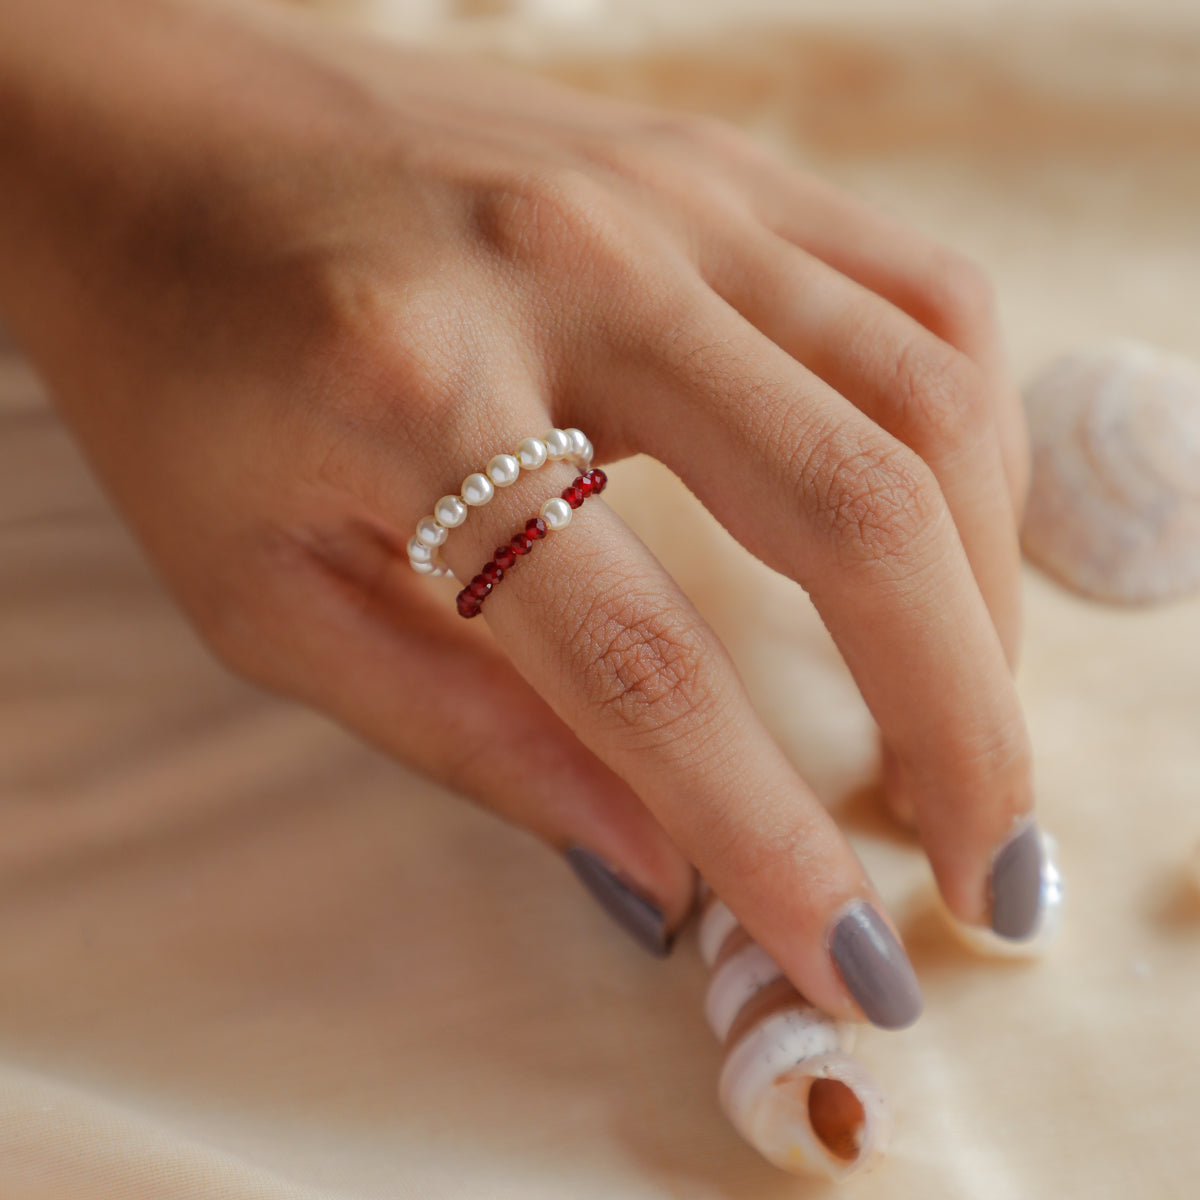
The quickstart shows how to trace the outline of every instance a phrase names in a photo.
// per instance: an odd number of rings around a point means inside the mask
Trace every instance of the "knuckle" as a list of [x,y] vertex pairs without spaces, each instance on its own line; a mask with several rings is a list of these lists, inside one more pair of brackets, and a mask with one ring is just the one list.
[[372,294],[361,298],[355,311],[348,315],[351,342],[359,351],[357,362],[366,370],[369,382],[376,384],[378,391],[421,409],[440,408],[453,399],[462,383],[461,331],[464,323],[461,306],[441,289],[430,289],[398,301],[391,297]]
[[992,423],[990,397],[982,371],[965,356],[948,344],[934,338],[917,338],[905,344],[898,356],[895,368],[895,393],[898,397],[901,439],[920,453],[942,453],[970,443]]
[[538,271],[572,269],[584,258],[607,257],[621,240],[612,200],[604,187],[582,170],[567,168],[537,170],[488,188],[474,199],[472,225],[489,253],[505,262]]
[[305,342],[305,352],[312,356],[314,373],[322,382],[322,405],[361,420],[381,418],[400,409],[416,418],[439,416],[460,397],[467,382],[465,375],[478,357],[468,353],[464,341],[472,327],[463,297],[455,289],[432,280],[416,281],[402,292],[356,267],[334,268],[325,283],[320,335]]
[[966,794],[977,794],[982,786],[990,794],[1002,799],[1021,797],[1025,791],[1032,771],[1030,742],[1024,724],[1017,714],[1009,718],[982,726],[966,736],[965,740],[956,747],[953,760],[941,772],[943,783],[947,776],[959,778]]
[[361,274],[346,272],[331,287],[322,336],[310,340],[303,353],[313,356],[305,372],[318,399],[325,434],[312,448],[321,455],[314,468],[322,481],[357,492],[365,483],[363,455],[371,446],[397,444],[421,448],[420,459],[433,464],[458,454],[466,421],[490,419],[501,401],[490,381],[493,349],[482,341],[469,301],[460,289],[434,280],[416,281],[401,293]]
[[[706,227],[750,216],[744,182],[740,178],[744,163],[750,160],[753,145],[743,133],[716,117],[687,113],[652,113],[620,133],[604,135],[584,143],[581,149],[586,159],[599,166],[605,179],[615,177],[624,185],[631,185],[635,193],[662,213],[664,200],[670,204],[669,226],[685,236],[686,244],[692,248]],[[623,185],[614,195],[629,194],[630,188]]]
[[719,117],[705,113],[689,114],[685,124],[685,133],[688,139],[701,145],[721,149],[735,148],[743,149],[747,142],[746,136],[737,128],[729,122]]
[[798,474],[802,501],[840,560],[848,564],[883,563],[895,570],[912,560],[918,547],[944,518],[944,502],[932,472],[918,456],[899,443],[859,438],[852,441],[840,431],[824,436],[806,451]]
[[705,113],[682,112],[667,114],[656,114],[651,120],[651,131],[674,142],[710,150],[724,150],[739,143],[741,136],[734,126],[715,116]]
[[1024,724],[1018,717],[1013,717],[995,727],[972,748],[970,752],[983,777],[995,779],[1010,779],[1014,776],[1024,778],[1031,773],[1031,749]]
[[[377,404],[373,406],[381,415],[403,412],[407,420],[441,428],[449,411],[462,403],[463,397],[478,394],[478,381],[473,366],[481,359],[463,341],[463,328],[468,327],[456,302],[438,295],[411,301],[401,308],[391,308],[383,322],[371,329],[366,360],[378,364],[374,379],[368,379],[368,387]],[[428,437],[434,430],[427,428],[420,432]]]
[[646,181],[666,181],[672,173],[678,175],[681,152],[693,159],[721,156],[736,148],[744,137],[735,127],[716,117],[705,114],[654,110],[637,120],[632,127],[618,133],[608,133],[584,143],[582,149],[589,159],[628,178]]
[[712,650],[698,624],[683,610],[671,609],[629,587],[611,586],[589,597],[577,619],[577,631],[571,642],[587,700],[622,736],[631,736],[639,748],[660,751],[695,738],[716,711],[719,689],[710,666]]
[[951,250],[943,250],[934,256],[920,287],[921,302],[924,309],[924,322],[934,333],[957,346],[978,341],[981,334],[991,334],[996,322],[996,301],[994,285],[985,270],[971,259]]
[[[720,846],[722,860],[739,880],[766,894],[794,897],[801,904],[820,889],[814,886],[821,869],[815,861],[812,832],[807,822],[792,820],[775,821],[765,828],[760,824],[747,822],[743,814],[735,810],[726,810],[718,819],[722,818],[720,826],[710,832],[709,843]],[[797,896],[795,886],[799,871],[811,885]]]

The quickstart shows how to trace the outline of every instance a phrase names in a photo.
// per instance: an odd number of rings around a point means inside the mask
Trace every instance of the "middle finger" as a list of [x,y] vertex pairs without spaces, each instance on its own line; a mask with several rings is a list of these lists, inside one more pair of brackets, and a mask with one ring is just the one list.
[[747,320],[929,464],[940,487],[1010,662],[1015,660],[1020,633],[1020,553],[1014,509],[1009,492],[990,387],[982,371],[968,357],[928,331],[913,318],[812,255],[765,231],[751,232],[705,264],[707,280]]

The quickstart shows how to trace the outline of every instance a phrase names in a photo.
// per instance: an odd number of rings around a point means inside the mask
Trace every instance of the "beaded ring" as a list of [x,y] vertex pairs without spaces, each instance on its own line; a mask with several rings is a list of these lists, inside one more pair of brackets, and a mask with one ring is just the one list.
[[458,495],[447,494],[436,502],[433,513],[418,521],[414,535],[407,544],[410,567],[418,573],[436,576],[452,576],[454,572],[441,560],[440,547],[446,540],[450,530],[464,524],[470,507],[482,507],[492,499],[497,488],[507,487],[516,482],[522,469],[536,470],[550,461],[572,459],[583,473],[590,468],[593,452],[592,444],[581,430],[571,429],[550,429],[539,438],[527,437],[519,443],[512,454],[496,454],[483,470],[470,474],[464,479]]
[[550,498],[542,504],[539,517],[529,518],[522,530],[513,535],[509,542],[495,551],[493,557],[456,597],[457,612],[466,619],[478,616],[483,602],[520,556],[528,555],[536,541],[545,537],[548,532],[563,529],[570,521],[573,513],[588,497],[603,492],[608,478],[602,469],[595,468],[578,477],[557,497]]

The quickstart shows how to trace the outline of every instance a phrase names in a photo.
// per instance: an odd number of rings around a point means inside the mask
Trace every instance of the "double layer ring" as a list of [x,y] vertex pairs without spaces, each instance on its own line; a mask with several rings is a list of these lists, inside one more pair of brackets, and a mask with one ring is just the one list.
[[[590,470],[593,453],[591,442],[581,430],[572,428],[550,430],[538,437],[525,437],[512,452],[494,455],[483,470],[471,473],[464,479],[458,494],[446,494],[437,501],[431,514],[418,521],[414,535],[407,544],[409,564],[416,573],[435,576],[453,576],[452,572],[442,559],[440,550],[451,530],[463,524],[470,508],[484,507],[494,496],[497,488],[505,488],[516,482],[522,470],[535,470],[552,461],[571,460],[583,474]],[[562,498],[556,498],[549,513],[543,508],[542,518],[550,529],[562,527],[554,522],[558,518],[564,526],[570,515],[569,508],[564,518],[558,507]]]

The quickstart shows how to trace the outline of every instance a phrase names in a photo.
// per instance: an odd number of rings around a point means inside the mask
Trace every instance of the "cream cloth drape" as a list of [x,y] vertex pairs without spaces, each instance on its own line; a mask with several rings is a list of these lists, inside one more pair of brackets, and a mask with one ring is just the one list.
[[[718,1052],[700,1016],[704,974],[689,935],[666,964],[645,959],[591,904],[562,865],[529,839],[368,751],[320,718],[241,686],[207,659],[96,489],[29,371],[7,350],[0,361],[0,1196],[5,1200],[564,1200],[768,1200],[826,1193],[767,1168],[728,1128],[714,1100]],[[1200,833],[1200,601],[1135,614],[1086,606],[1030,574],[1022,690],[1036,747],[1043,821],[1060,839],[1071,904],[1058,953],[1034,967],[981,962],[962,952],[937,921],[921,855],[877,813],[869,720],[811,609],[794,588],[747,558],[657,466],[637,461],[617,466],[608,495],[691,592],[730,645],[768,722],[843,821],[900,922],[927,993],[926,1017],[902,1036],[864,1030],[859,1048],[893,1096],[898,1135],[883,1167],[844,1188],[854,1200],[1191,1198],[1200,1177],[1200,908],[1184,871]],[[977,256],[992,270],[1020,372],[1065,349],[1121,333],[1200,354],[1200,14],[1193,3],[908,6],[743,2],[461,6],[459,16],[375,2],[357,18],[521,59],[593,87],[726,114],[778,148]]]

